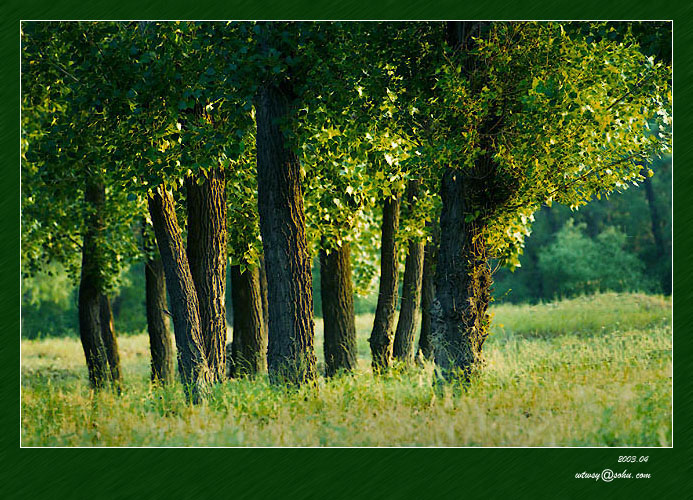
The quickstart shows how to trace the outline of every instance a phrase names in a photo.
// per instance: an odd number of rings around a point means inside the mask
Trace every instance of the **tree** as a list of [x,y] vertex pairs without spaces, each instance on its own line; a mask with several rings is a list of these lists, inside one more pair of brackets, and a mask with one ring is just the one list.
[[[120,175],[129,181],[129,187],[147,197],[171,298],[180,371],[187,389],[192,389],[193,399],[199,399],[206,391],[204,384],[225,379],[225,291],[227,248],[226,241],[227,204],[225,184],[232,166],[244,152],[244,139],[252,123],[250,111],[250,90],[245,81],[243,71],[236,71],[248,50],[247,25],[211,23],[159,23],[152,26],[139,24],[135,33],[124,35],[135,39],[130,46],[131,57],[129,72],[134,77],[126,96],[132,113],[122,120],[121,138],[127,138],[127,151],[137,161],[120,164]],[[174,193],[186,184],[188,218],[188,243],[187,250],[178,240],[183,233],[176,216]]]
[[120,372],[117,345],[114,334],[112,317],[107,297],[103,293],[104,285],[99,262],[104,258],[98,241],[103,238],[104,225],[102,212],[105,201],[105,188],[103,183],[88,179],[85,191],[85,202],[87,209],[86,229],[83,238],[82,262],[79,292],[79,313],[80,335],[87,363],[90,381],[93,387],[103,387],[109,380],[120,385]]
[[162,260],[160,256],[154,247],[154,243],[145,223],[143,227],[142,236],[145,255],[145,294],[147,326],[150,343],[151,363],[151,380],[165,385],[172,383],[174,379],[174,355],[172,337],[169,327],[165,277]]
[[403,290],[399,316],[394,338],[393,351],[394,357],[410,364],[414,358],[414,345],[415,327],[421,303],[421,297],[424,254],[424,242],[412,240],[409,245],[403,281]]
[[[136,254],[136,245],[130,229],[134,214],[129,208],[124,193],[114,186],[110,169],[104,167],[111,162],[110,152],[103,140],[109,133],[109,121],[117,112],[118,105],[111,92],[113,83],[101,63],[95,38],[112,36],[112,26],[87,23],[28,23],[23,25],[22,78],[24,93],[22,97],[23,175],[23,266],[29,276],[41,268],[42,263],[53,261],[62,262],[74,277],[80,272],[79,315],[80,335],[85,353],[90,381],[93,387],[102,387],[111,381],[119,388],[121,376],[112,313],[107,295],[116,285],[120,271]],[[80,253],[82,257],[80,267],[75,256]],[[53,36],[56,31],[62,32],[60,37]]]
[[435,288],[434,281],[437,258],[437,233],[434,233],[431,240],[426,242],[424,250],[424,259],[422,275],[421,294],[421,325],[418,351],[425,360],[433,360],[433,343],[431,331],[431,307],[435,298]]
[[[409,239],[402,289],[402,297],[399,316],[394,338],[393,351],[394,357],[408,363],[414,362],[414,347],[415,327],[421,304],[422,284],[424,268],[424,255],[425,241],[419,238],[414,237]],[[409,187],[408,200],[409,205],[415,204],[418,191],[418,183],[412,182]]]
[[372,356],[372,363],[374,371],[380,371],[388,367],[392,353],[394,337],[394,319],[398,290],[398,262],[396,240],[396,235],[399,225],[400,197],[396,196],[385,200],[383,208],[382,223],[381,256],[381,263],[379,292],[373,327],[369,340]]
[[357,367],[357,360],[356,333],[353,296],[350,247],[349,243],[345,243],[340,247],[331,251],[324,248],[320,249],[320,270],[322,307],[324,327],[324,351],[327,376],[332,376],[339,370],[351,371]]
[[538,257],[538,266],[544,278],[544,289],[546,296],[550,298],[597,292],[614,291],[618,292],[640,290],[648,291],[652,284],[643,276],[644,265],[636,256],[624,249],[627,238],[626,234],[611,226],[598,234],[596,238],[590,238],[584,234],[585,224],[575,224],[571,218],[556,235],[555,240],[540,251]]
[[[624,43],[612,43],[606,35],[597,42],[583,37],[571,38],[558,23],[448,23],[448,49],[437,87],[444,105],[436,124],[443,149],[436,157],[446,166],[441,185],[442,210],[440,221],[441,236],[436,279],[436,297],[432,310],[436,362],[447,378],[461,373],[465,379],[480,365],[482,347],[488,333],[491,278],[487,261],[493,256],[513,265],[528,231],[532,213],[542,203],[562,202],[577,208],[594,197],[622,188],[639,177],[638,159],[655,156],[668,149],[669,138],[665,128],[669,121],[669,68],[639,53],[632,37]],[[599,24],[592,27],[608,35],[609,28]],[[656,120],[659,131],[650,134],[651,120]],[[463,130],[455,136],[451,130]]]
[[266,331],[263,325],[263,316],[260,283],[260,272],[258,266],[246,268],[243,272],[240,265],[233,265],[231,269],[232,295],[234,307],[232,357],[232,364],[231,375],[235,377],[260,374],[267,371],[267,338]]
[[377,180],[373,178],[374,162],[383,155],[379,148],[385,139],[374,133],[371,112],[377,113],[382,96],[377,95],[372,100],[362,86],[364,78],[362,70],[366,61],[371,62],[369,32],[362,23],[349,24],[349,30],[341,23],[313,26],[315,35],[322,43],[311,54],[312,64],[306,79],[310,82],[321,82],[306,89],[301,109],[304,118],[298,131],[301,147],[301,162],[306,171],[307,188],[306,205],[308,242],[313,254],[319,253],[322,311],[324,320],[326,373],[331,376],[340,370],[349,371],[355,369],[357,352],[355,330],[352,259],[355,263],[361,291],[367,287],[375,271],[371,257],[373,249],[364,243],[375,237],[377,230],[373,221],[373,209],[384,183],[383,172]]
[[231,280],[233,317],[233,337],[229,373],[234,377],[260,374],[267,372],[267,347],[268,343],[267,320],[267,296],[266,277],[263,284],[263,274],[264,270],[257,204],[257,171],[255,157],[255,135],[250,133],[244,137],[243,153],[236,162],[225,161],[227,176],[227,200],[228,254],[231,264],[230,272]]
[[[273,71],[263,74],[255,102],[257,134],[258,208],[267,275],[269,314],[268,370],[272,380],[299,384],[315,379],[316,361],[313,345],[314,338],[311,270],[306,235],[300,167],[289,131],[294,120],[296,92],[296,81],[281,72],[282,67],[278,67],[279,75],[271,76]],[[280,26],[268,23],[256,26],[261,34],[262,54],[270,61],[277,58],[290,61],[297,57],[295,50],[296,45],[282,41],[282,35],[299,37],[303,34],[299,28],[292,32],[290,26]]]
[[173,195],[161,185],[148,198],[149,210],[164,269],[167,288],[171,297],[171,304],[178,357],[179,372],[188,398],[194,402],[198,402],[205,398],[210,385],[213,381],[213,376],[210,372],[204,350],[204,343],[200,326],[199,303],[192,276],[186,256],[181,232],[176,219]]
[[226,306],[225,302],[226,288],[227,238],[226,224],[227,220],[226,179],[224,170],[220,168],[211,168],[205,177],[201,172],[196,178],[189,176],[186,180],[186,186],[188,217],[187,256],[199,301],[201,326],[206,356],[213,377],[216,382],[224,380],[226,376]]

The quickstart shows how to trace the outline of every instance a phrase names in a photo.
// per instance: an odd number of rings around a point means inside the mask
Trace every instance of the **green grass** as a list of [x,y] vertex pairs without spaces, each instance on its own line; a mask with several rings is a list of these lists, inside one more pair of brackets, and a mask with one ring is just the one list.
[[[124,393],[120,398],[108,392],[94,394],[89,390],[81,347],[77,339],[22,340],[22,444],[26,446],[492,446],[671,446],[671,301],[667,298],[630,294],[607,294],[533,306],[495,306],[494,330],[485,347],[487,365],[481,376],[465,388],[454,386],[434,388],[432,366],[404,369],[397,367],[379,378],[370,374],[367,342],[372,316],[358,316],[360,367],[356,374],[328,380],[321,377],[316,386],[290,390],[270,386],[265,379],[230,381],[216,388],[209,402],[198,406],[186,406],[180,385],[167,388],[150,388],[148,342],[146,335],[124,336],[119,341],[124,374]],[[317,357],[322,358],[322,324],[316,321]]]

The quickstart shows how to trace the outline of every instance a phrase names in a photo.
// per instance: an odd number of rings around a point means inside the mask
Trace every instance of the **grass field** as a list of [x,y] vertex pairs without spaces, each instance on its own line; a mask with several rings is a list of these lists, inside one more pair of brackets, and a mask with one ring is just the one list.
[[[119,397],[108,392],[93,394],[89,389],[82,349],[77,338],[22,341],[22,445],[27,446],[671,446],[672,343],[670,298],[632,294],[605,294],[533,306],[502,305],[494,307],[493,333],[485,345],[487,366],[482,375],[467,387],[456,386],[434,387],[432,367],[397,368],[375,379],[370,372],[368,342],[372,318],[367,315],[357,317],[360,367],[357,373],[328,380],[321,378],[316,386],[290,390],[271,386],[264,379],[231,381],[216,388],[209,402],[192,407],[185,404],[181,387],[150,388],[148,341],[147,335],[120,336],[119,343],[124,375],[124,393]],[[322,358],[322,323],[316,322],[317,357]]]

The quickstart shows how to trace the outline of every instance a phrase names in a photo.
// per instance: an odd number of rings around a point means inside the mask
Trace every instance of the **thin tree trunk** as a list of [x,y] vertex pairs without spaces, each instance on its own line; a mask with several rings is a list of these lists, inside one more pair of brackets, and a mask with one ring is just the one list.
[[656,205],[655,194],[652,185],[651,179],[645,171],[644,175],[645,181],[644,181],[646,197],[647,198],[650,215],[652,232],[655,243],[656,250],[658,259],[664,256],[666,252],[661,230],[661,220]]
[[437,254],[437,244],[438,238],[436,230],[431,241],[426,242],[424,253],[424,260],[422,276],[421,310],[422,310],[421,328],[419,342],[419,352],[425,360],[433,360],[433,344],[431,334],[431,307],[435,298],[435,278]]
[[421,302],[422,279],[425,241],[410,240],[403,280],[403,289],[399,316],[394,339],[393,356],[407,363],[412,363],[414,359],[415,333],[416,322]]
[[440,242],[436,278],[436,296],[431,309],[432,331],[436,363],[447,379],[461,375],[465,379],[480,364],[482,346],[488,334],[489,318],[487,310],[490,299],[491,276],[487,260],[483,228],[477,219],[467,223],[464,218],[470,213],[465,201],[471,195],[465,191],[466,180],[461,173],[449,168],[444,174],[441,187],[442,207],[440,222]]
[[267,280],[266,267],[264,255],[260,255],[259,260],[260,261],[259,268],[260,289],[262,305],[262,311],[264,335],[266,339],[268,335],[269,316],[269,312],[267,288]]
[[81,342],[84,350],[90,383],[93,388],[102,388],[112,379],[108,363],[108,356],[102,335],[101,298],[103,287],[103,279],[100,267],[102,256],[99,240],[103,231],[103,218],[102,213],[105,202],[105,188],[103,183],[96,180],[90,179],[86,181],[84,199],[86,204],[85,231],[83,238],[81,274],[78,301],[78,308],[80,335]]
[[281,129],[281,123],[288,123],[292,114],[289,103],[289,96],[273,84],[269,83],[260,88],[256,105],[257,140],[258,205],[267,276],[269,313],[268,371],[272,382],[302,383],[314,379],[316,375],[316,360],[314,350],[314,334],[311,265],[307,247],[303,198],[298,159]]
[[556,234],[560,229],[557,221],[556,220],[555,213],[553,208],[545,205],[542,209],[546,214],[547,219],[549,224],[550,230],[552,234]]
[[204,351],[204,345],[200,327],[199,304],[185,251],[180,228],[177,221],[173,196],[161,186],[148,197],[149,210],[153,224],[156,238],[163,264],[167,287],[171,300],[175,339],[177,348],[179,373],[186,391],[186,397],[194,402],[198,402],[206,396],[209,385],[212,381]]
[[260,273],[258,267],[248,268],[242,273],[239,265],[235,265],[230,268],[233,309],[233,319],[232,366],[231,374],[235,377],[246,375],[253,375],[266,372],[267,364],[267,338],[262,319],[262,304],[260,286]]
[[[662,224],[656,204],[656,198],[651,179],[648,174],[647,169],[643,167],[641,174],[644,178],[645,192],[650,215],[652,234],[654,239],[656,252],[656,259],[659,261],[666,256],[666,248],[662,234]],[[664,293],[671,294],[672,289],[671,276],[671,266],[664,266],[664,271],[660,276],[660,284]]]
[[188,222],[187,256],[199,303],[200,322],[206,358],[214,381],[219,382],[226,378],[226,306],[225,301],[226,285],[227,243],[225,173],[219,168],[209,169],[207,177],[200,175],[186,178]]
[[399,228],[400,196],[389,198],[385,200],[383,208],[381,239],[381,268],[379,288],[379,293],[372,332],[369,341],[371,349],[373,371],[378,372],[384,370],[389,366],[392,353],[394,318],[398,292],[398,269],[396,239],[396,234]]
[[350,251],[350,244],[346,242],[341,247],[332,249],[328,252],[323,246],[320,251],[321,298],[324,328],[324,351],[326,371],[326,376],[333,376],[340,370],[351,371],[357,367],[357,349]]
[[105,349],[110,370],[111,379],[119,394],[121,392],[121,375],[120,360],[118,350],[117,340],[115,332],[113,314],[108,296],[102,292],[100,300],[101,334]]
[[172,337],[166,312],[167,305],[164,268],[160,257],[146,259],[145,266],[146,307],[148,332],[149,336],[151,357],[151,378],[152,382],[168,385],[174,381],[174,355]]

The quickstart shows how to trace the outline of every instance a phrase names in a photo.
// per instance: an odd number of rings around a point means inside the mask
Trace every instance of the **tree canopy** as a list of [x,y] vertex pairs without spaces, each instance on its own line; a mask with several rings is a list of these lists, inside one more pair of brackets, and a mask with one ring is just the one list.
[[[302,283],[310,296],[310,280],[303,275],[313,258],[350,246],[357,292],[369,290],[377,273],[381,230],[387,214],[395,219],[393,240],[403,249],[409,241],[439,245],[432,234],[442,229],[441,260],[436,271],[439,284],[455,281],[452,304],[477,296],[473,312],[461,319],[447,301],[442,285],[432,307],[441,309],[438,320],[456,331],[485,328],[490,285],[489,259],[515,268],[538,209],[557,203],[575,209],[641,182],[654,173],[647,165],[671,152],[671,56],[666,47],[671,28],[665,23],[441,22],[31,22],[22,24],[22,275],[32,276],[51,262],[60,262],[76,279],[87,236],[98,257],[99,290],[111,291],[123,270],[142,255],[141,220],[153,221],[152,199],[167,204],[169,223],[180,227],[165,237],[181,237],[190,222],[182,208],[190,206],[190,187],[207,185],[222,171],[228,245],[222,251],[241,272],[258,268],[269,246],[276,254],[299,252],[295,266],[271,258],[267,269],[291,271],[283,279]],[[287,229],[276,221],[286,203],[292,204]],[[298,241],[296,249],[284,250],[281,238]],[[275,287],[277,277],[270,276],[270,296],[279,301]],[[402,263],[406,254],[394,248],[395,262]]]

